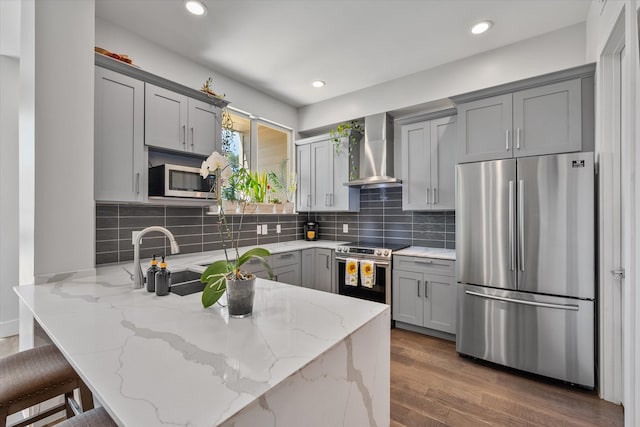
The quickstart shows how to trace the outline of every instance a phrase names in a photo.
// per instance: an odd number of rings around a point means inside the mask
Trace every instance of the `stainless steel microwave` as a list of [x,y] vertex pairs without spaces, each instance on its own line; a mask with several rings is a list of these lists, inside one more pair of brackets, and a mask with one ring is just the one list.
[[211,175],[203,179],[200,173],[201,168],[170,164],[164,164],[159,166],[150,167],[148,175],[149,182],[148,191],[149,196],[193,198],[212,199],[216,199],[215,177]]

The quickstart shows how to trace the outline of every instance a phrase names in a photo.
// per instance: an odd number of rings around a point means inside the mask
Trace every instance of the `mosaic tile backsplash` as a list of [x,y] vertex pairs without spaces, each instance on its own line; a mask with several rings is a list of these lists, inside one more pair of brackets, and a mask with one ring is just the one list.
[[[361,190],[360,203],[361,209],[359,213],[325,212],[279,215],[245,215],[240,227],[240,216],[228,215],[235,234],[240,228],[240,244],[244,246],[291,241],[303,238],[303,223],[309,219],[319,222],[319,238],[324,240],[345,241],[367,240],[382,243],[400,243],[418,246],[455,249],[455,212],[423,212],[402,210],[402,188]],[[182,253],[192,253],[220,249],[222,245],[217,225],[218,217],[206,215],[208,208],[154,205],[96,204],[96,265],[133,261],[132,231],[155,225],[167,227],[175,236]],[[141,249],[141,258],[148,258],[154,255],[171,254],[167,238],[162,233],[151,233],[143,238]],[[268,232],[266,236],[257,234],[257,225],[267,224]],[[276,224],[281,225],[281,234],[276,233]],[[347,224],[349,232],[343,233],[343,224]]]

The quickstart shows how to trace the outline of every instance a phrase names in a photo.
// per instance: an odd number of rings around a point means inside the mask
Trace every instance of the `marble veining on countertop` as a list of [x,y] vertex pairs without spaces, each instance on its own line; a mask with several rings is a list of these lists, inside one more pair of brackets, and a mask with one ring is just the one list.
[[[387,312],[390,306],[262,279],[257,279],[254,315],[244,319],[229,318],[226,309],[217,304],[207,309],[201,306],[199,293],[182,297],[174,294],[160,297],[143,289],[133,289],[131,279],[124,267],[131,267],[131,263],[97,268],[94,275],[66,273],[44,284],[19,286],[14,288],[22,301],[110,413],[120,425],[218,425],[260,398],[268,391],[344,340],[373,319]],[[172,268],[191,268],[223,256],[219,250],[214,252],[173,257]],[[275,253],[311,247],[335,247],[339,242],[302,242],[266,246]]]
[[394,255],[410,256],[419,257],[442,259],[455,261],[456,257],[456,253],[454,249],[434,248],[416,246],[412,246],[407,248],[393,252]]

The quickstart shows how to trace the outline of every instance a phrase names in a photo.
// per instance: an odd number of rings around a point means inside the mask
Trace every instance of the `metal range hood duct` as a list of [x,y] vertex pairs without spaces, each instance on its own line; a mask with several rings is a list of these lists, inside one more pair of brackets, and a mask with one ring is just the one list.
[[393,131],[393,120],[385,113],[365,117],[364,130],[364,140],[359,143],[359,178],[343,184],[352,187],[370,188],[393,187],[401,186],[402,180],[393,177],[394,162]]

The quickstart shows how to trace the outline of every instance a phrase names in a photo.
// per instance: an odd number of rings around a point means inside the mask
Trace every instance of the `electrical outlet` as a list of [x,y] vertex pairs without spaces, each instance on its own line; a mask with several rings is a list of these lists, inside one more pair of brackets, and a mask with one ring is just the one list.
[[282,225],[278,224],[276,226],[276,233],[279,234],[281,233],[281,226]]
[[343,233],[348,233],[349,231],[349,229],[348,224],[343,224]]
[[262,233],[262,229],[261,225],[257,225],[257,235],[263,234]]
[[267,235],[268,233],[268,226],[267,224],[263,224],[262,227],[262,235]]

